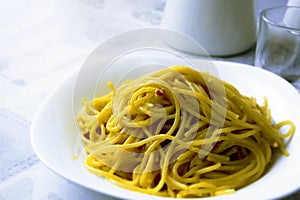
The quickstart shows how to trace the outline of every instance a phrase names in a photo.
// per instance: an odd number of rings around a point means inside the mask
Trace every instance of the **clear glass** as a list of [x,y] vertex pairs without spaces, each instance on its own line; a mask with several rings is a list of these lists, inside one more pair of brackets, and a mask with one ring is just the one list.
[[261,67],[274,73],[282,77],[291,82],[298,80],[300,77],[300,7],[292,7],[284,6],[282,7],[278,7],[267,9],[262,12],[260,16],[260,22],[258,32],[258,37],[256,49],[255,64],[256,66]]

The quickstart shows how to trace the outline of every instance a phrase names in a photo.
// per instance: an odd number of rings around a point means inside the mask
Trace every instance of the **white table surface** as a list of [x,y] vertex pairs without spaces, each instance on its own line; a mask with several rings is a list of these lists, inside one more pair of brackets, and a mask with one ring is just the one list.
[[[29,137],[30,124],[40,106],[50,92],[60,81],[80,67],[88,55],[105,40],[121,32],[144,27],[159,27],[160,21],[166,0],[42,0],[13,0],[11,1],[1,1],[0,8],[0,146],[0,200],[5,199],[59,199],[63,200],[72,199],[112,199],[114,198],[99,194],[69,182],[56,175],[42,164],[37,158],[31,148]],[[253,65],[254,53],[254,47],[248,51],[239,55],[224,58],[218,57],[213,59],[238,62]],[[263,8],[285,4],[286,0],[257,0],[257,15]],[[298,199],[300,194],[293,194],[285,199]]]

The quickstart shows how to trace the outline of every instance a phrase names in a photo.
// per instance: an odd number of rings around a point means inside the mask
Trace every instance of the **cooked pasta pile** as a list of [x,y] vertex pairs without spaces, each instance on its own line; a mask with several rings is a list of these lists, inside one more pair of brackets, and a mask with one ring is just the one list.
[[[124,82],[120,87],[116,88],[109,82],[109,86],[112,90],[109,94],[89,100],[83,99],[83,107],[78,116],[78,123],[81,130],[81,139],[84,145],[87,156],[84,163],[87,169],[93,173],[104,177],[123,187],[131,190],[154,195],[173,197],[202,197],[213,196],[231,193],[259,179],[265,172],[276,150],[287,156],[284,140],[294,134],[295,128],[293,122],[288,120],[277,123],[273,122],[266,98],[262,106],[258,105],[255,98],[244,96],[233,86],[207,73],[196,71],[186,66],[174,66],[136,79]],[[284,134],[279,131],[284,126],[289,128]]]

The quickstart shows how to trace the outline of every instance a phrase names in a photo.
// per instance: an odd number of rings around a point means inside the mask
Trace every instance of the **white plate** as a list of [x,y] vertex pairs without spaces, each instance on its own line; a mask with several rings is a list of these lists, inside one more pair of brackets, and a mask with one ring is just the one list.
[[[84,159],[80,155],[82,149],[78,136],[78,132],[75,121],[73,119],[73,110],[76,115],[81,105],[80,99],[83,97],[91,98],[94,94],[93,87],[97,84],[99,75],[96,72],[105,70],[102,68],[96,67],[80,72],[85,78],[77,78],[75,73],[65,80],[49,97],[36,116],[32,124],[31,135],[32,144],[37,155],[48,167],[63,177],[71,181],[104,194],[127,199],[162,199],[164,198],[142,194],[124,189],[117,186],[102,178],[100,178],[88,172],[84,167],[82,163]],[[300,125],[299,108],[300,97],[297,91],[287,82],[281,78],[271,73],[258,68],[242,64],[223,62],[214,62],[216,66],[217,71],[222,79],[236,86],[244,95],[256,97],[260,103],[265,95],[269,102],[273,117],[277,120],[291,119],[299,129]],[[300,133],[298,128],[292,140],[288,145],[287,149],[290,154],[289,158],[282,156],[266,175],[254,183],[237,191],[235,194],[209,198],[210,199],[248,199],[251,197],[257,199],[272,199],[284,196],[296,191],[300,185],[300,146],[297,141],[300,141]],[[132,66],[136,65],[136,60],[130,59],[125,62],[119,63],[121,68],[113,68],[112,71],[115,77],[124,77],[123,69],[128,69]],[[168,60],[159,58],[155,58],[157,62],[169,65],[176,64],[177,60]],[[80,156],[76,159],[72,158],[75,154]],[[196,63],[202,61],[192,60]]]

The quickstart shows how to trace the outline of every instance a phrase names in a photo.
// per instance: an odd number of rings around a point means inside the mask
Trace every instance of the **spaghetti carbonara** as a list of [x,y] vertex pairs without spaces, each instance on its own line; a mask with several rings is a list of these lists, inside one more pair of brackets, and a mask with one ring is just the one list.
[[[259,179],[266,171],[276,150],[287,156],[288,154],[284,146],[285,139],[293,134],[295,129],[294,124],[288,120],[277,123],[273,122],[266,98],[262,106],[257,104],[256,99],[242,95],[234,86],[207,73],[196,71],[186,66],[174,66],[136,79],[124,82],[120,87],[116,88],[110,83],[108,84],[112,91],[106,95],[89,100],[83,99],[83,107],[78,116],[78,123],[81,130],[81,138],[86,152],[85,165],[90,172],[104,177],[123,187],[135,191],[155,195],[174,197],[202,197],[213,196],[231,193]],[[282,127],[289,128],[284,134],[279,131]]]

